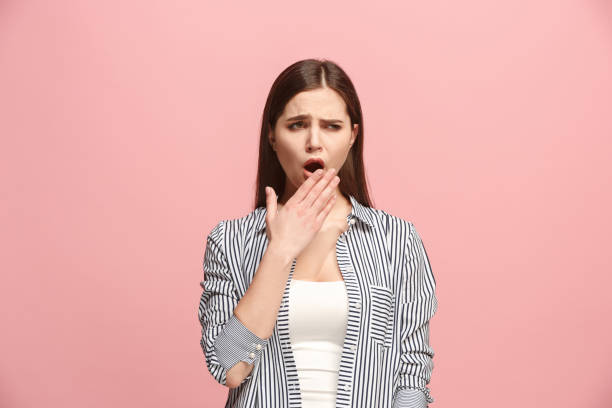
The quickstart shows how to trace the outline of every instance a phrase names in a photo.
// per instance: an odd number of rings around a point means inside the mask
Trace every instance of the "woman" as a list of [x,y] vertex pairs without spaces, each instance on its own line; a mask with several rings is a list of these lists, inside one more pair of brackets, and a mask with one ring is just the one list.
[[412,223],[370,206],[362,157],[364,132],[360,103],[352,83],[344,71],[333,62],[308,59],[289,66],[274,82],[266,103],[261,131],[255,209],[241,218],[220,221],[208,235],[204,258],[204,277],[198,315],[202,328],[201,344],[209,371],[218,382],[229,387],[226,407],[426,407],[433,401],[427,388],[433,368],[434,351],[429,344],[429,321],[436,311],[435,281],[424,246]]

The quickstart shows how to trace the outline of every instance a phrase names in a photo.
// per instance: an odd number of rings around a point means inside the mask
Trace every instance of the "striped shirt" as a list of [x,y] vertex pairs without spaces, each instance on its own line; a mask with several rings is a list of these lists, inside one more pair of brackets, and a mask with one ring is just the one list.
[[[413,224],[389,213],[363,205],[350,195],[352,210],[347,217],[348,229],[339,236],[336,245],[337,263],[345,281],[349,305],[347,329],[339,366],[336,401],[336,407],[397,407],[423,408],[433,401],[428,386],[433,368],[434,351],[429,343],[429,321],[437,310],[436,283],[424,245]],[[289,334],[288,306],[290,285],[296,262],[294,257],[288,277],[273,334],[267,339],[259,338],[238,320],[232,312],[250,284],[268,244],[266,229],[266,207],[261,206],[241,218],[222,220],[212,229],[207,237],[203,263],[204,279],[200,284],[203,290],[199,303],[198,316],[202,329],[201,344],[208,370],[218,383],[226,385],[226,372],[241,360],[254,365],[251,372],[238,387],[230,388],[225,407],[258,407],[301,408],[300,386]]]

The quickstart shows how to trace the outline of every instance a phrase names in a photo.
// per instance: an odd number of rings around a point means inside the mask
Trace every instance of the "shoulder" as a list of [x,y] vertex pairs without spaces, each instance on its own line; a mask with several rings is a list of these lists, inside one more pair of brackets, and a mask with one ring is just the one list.
[[406,236],[411,235],[414,230],[414,224],[409,220],[382,209],[378,209],[367,207],[377,227],[381,228],[386,234],[406,234]]
[[414,223],[410,220],[396,215],[384,210],[367,207],[368,211],[371,215],[372,222],[376,224],[376,228],[380,230],[380,234],[384,236],[390,244],[391,250],[402,248],[405,253],[411,253],[414,249],[423,245],[421,238]]
[[210,237],[222,236],[224,240],[228,240],[232,241],[242,237],[250,231],[257,231],[262,226],[262,222],[265,223],[265,207],[257,207],[257,208],[247,213],[237,217],[225,218],[217,221],[217,223],[213,226],[208,235]]

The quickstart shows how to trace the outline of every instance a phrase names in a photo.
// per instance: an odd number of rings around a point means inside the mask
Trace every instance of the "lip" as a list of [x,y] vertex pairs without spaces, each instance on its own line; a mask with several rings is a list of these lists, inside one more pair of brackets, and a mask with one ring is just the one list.
[[307,166],[309,164],[314,162],[318,162],[322,167],[324,170],[325,168],[325,164],[322,158],[309,158],[303,165],[303,167]]

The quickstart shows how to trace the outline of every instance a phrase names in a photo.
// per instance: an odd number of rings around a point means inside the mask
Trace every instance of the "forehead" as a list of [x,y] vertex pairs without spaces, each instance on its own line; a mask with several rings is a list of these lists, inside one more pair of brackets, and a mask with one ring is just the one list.
[[295,95],[287,104],[282,116],[289,117],[303,114],[307,115],[310,114],[315,118],[319,117],[328,118],[334,118],[338,119],[348,115],[345,102],[337,92],[329,88],[321,88],[302,92]]

